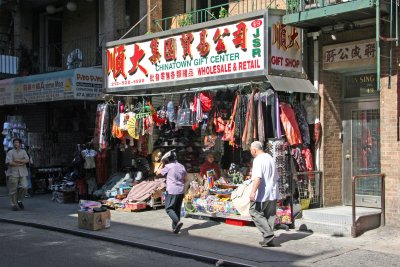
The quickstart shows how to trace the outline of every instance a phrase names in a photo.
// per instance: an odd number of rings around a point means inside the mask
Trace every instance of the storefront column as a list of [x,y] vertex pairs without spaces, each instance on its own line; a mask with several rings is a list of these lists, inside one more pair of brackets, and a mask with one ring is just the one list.
[[342,93],[341,78],[339,74],[328,72],[321,72],[321,87],[322,92],[321,99],[321,113],[322,135],[322,140],[320,152],[321,171],[324,173],[323,182],[323,201],[324,206],[333,206],[342,204],[342,143],[340,138],[342,129],[342,111],[343,107],[342,102]]
[[[162,30],[153,23],[154,20],[157,20],[162,18],[162,0],[147,0],[147,12],[151,12],[147,17],[147,24],[148,32],[157,32],[161,30]],[[155,8],[154,9],[154,10],[151,9]]]

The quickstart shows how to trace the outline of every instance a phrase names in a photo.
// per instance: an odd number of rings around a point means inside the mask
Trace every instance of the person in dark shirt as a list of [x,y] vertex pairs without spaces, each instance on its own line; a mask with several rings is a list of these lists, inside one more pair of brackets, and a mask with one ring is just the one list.
[[215,161],[215,157],[212,153],[208,153],[205,161],[200,167],[200,173],[201,177],[205,180],[207,179],[207,171],[213,170],[214,172],[214,176],[215,180],[219,179],[221,175],[221,173],[220,168],[218,164],[213,161]]

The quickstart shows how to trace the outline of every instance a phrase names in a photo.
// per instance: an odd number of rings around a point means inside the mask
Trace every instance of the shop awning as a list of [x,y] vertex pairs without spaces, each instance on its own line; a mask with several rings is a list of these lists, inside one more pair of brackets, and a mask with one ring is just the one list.
[[296,92],[301,93],[318,93],[318,90],[313,86],[309,80],[296,78],[278,76],[270,75],[266,75],[267,78],[270,83],[275,90],[278,91]]
[[71,100],[97,100],[102,93],[103,85],[102,68],[78,68],[74,69],[49,73],[33,75],[2,80],[0,82],[0,106],[6,105],[25,104],[54,101]]

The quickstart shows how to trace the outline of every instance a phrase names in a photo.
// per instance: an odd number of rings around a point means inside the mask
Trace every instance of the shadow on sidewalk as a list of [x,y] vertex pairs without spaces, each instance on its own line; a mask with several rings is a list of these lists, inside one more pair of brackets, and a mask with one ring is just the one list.
[[203,229],[215,226],[221,223],[213,221],[207,221],[202,223],[192,225],[187,228],[182,228],[181,233],[183,235],[189,235],[189,231],[192,230],[196,230]]
[[283,243],[293,241],[298,240],[309,237],[310,236],[314,233],[310,232],[306,232],[296,231],[296,233],[289,233],[291,234],[282,233],[276,238],[274,240],[275,247],[280,247]]

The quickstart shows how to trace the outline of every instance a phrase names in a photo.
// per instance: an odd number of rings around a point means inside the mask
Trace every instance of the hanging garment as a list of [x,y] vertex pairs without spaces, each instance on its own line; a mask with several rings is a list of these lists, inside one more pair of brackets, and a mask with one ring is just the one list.
[[285,103],[280,103],[281,111],[282,111],[280,115],[281,121],[285,130],[286,136],[287,139],[290,145],[293,145],[302,144],[301,132],[300,132],[295,116],[294,112],[290,105]]
[[223,133],[225,129],[226,122],[222,119],[221,113],[217,105],[214,110],[213,121],[213,123],[215,130],[216,133]]
[[247,107],[245,123],[244,125],[242,137],[242,146],[243,150],[249,150],[249,147],[248,147],[246,142],[247,138],[247,134],[249,125],[250,115],[250,98],[248,98],[247,103]]
[[243,95],[239,95],[239,97],[238,106],[236,110],[235,123],[235,135],[236,143],[241,145],[242,147],[243,145],[241,138],[242,140],[242,137],[244,130],[246,122],[247,104],[248,101],[247,96]]
[[273,90],[269,89],[266,93],[266,110],[267,114],[266,119],[267,122],[265,130],[266,132],[266,136],[269,138],[279,138],[277,135],[276,130],[277,132],[276,123],[276,107],[275,94]]
[[305,162],[302,155],[302,152],[298,146],[297,148],[293,148],[291,152],[292,155],[295,160],[298,172],[302,172],[306,171],[306,167]]
[[253,142],[254,138],[254,127],[256,127],[255,116],[254,100],[255,90],[253,90],[251,95],[250,96],[249,108],[250,112],[249,117],[249,125],[247,131],[247,136],[246,143],[249,147],[252,142]]
[[103,184],[106,182],[107,178],[107,165],[108,167],[107,160],[107,152],[106,150],[105,150],[100,151],[96,156],[96,172],[97,184]]
[[249,98],[248,102],[246,118],[246,123],[242,138],[242,144],[243,150],[249,150],[251,142],[253,141],[254,127],[255,127],[254,122],[255,124],[254,109],[254,98],[255,90],[253,90],[253,91]]
[[303,105],[301,104],[296,103],[294,106],[294,110],[297,122],[301,133],[303,144],[310,145],[310,136],[308,124],[306,118],[306,112]]
[[309,148],[303,148],[302,150],[302,154],[304,158],[305,162],[306,171],[313,171],[314,169],[313,159],[311,151]]
[[257,114],[258,120],[258,139],[263,145],[265,141],[264,118],[263,115],[263,112],[261,94],[262,93],[258,93],[258,110]]
[[109,110],[109,105],[107,104],[101,104],[97,106],[97,114],[96,116],[97,120],[96,124],[97,128],[96,136],[98,136],[99,137],[95,139],[95,143],[99,144],[98,145],[99,150],[101,150],[106,149],[109,143],[108,141],[109,125],[109,119],[110,115]]
[[95,158],[97,154],[97,153],[95,150],[91,149],[84,149],[86,150],[82,150],[81,154],[84,160],[84,169],[94,169],[96,166],[95,162]]
[[315,147],[317,148],[319,147],[322,134],[322,129],[321,124],[322,123],[318,122],[314,124],[314,137]]
[[276,136],[277,138],[281,138],[282,134],[281,131],[280,114],[280,103],[279,98],[277,93],[275,93],[275,112],[276,118],[275,116],[276,130]]
[[234,106],[232,110],[232,114],[231,117],[227,123],[225,129],[222,139],[223,140],[225,141],[229,141],[230,145],[234,145],[235,143],[234,130],[235,132],[235,122],[236,110],[239,100],[239,95],[237,95],[235,101]]
[[[302,151],[303,159],[304,157],[305,167],[306,171],[313,171],[314,169],[313,159],[311,151],[309,148],[303,148]],[[314,175],[308,175],[309,178],[312,179],[314,178]]]

